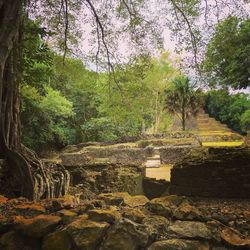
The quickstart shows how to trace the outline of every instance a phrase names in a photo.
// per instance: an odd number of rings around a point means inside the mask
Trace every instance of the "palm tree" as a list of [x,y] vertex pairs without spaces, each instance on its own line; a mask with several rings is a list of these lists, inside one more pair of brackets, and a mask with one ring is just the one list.
[[166,104],[165,109],[172,114],[175,114],[180,119],[182,123],[182,126],[183,132],[186,128],[186,119],[191,115],[195,116],[198,112],[201,105],[200,91],[193,88],[190,83],[188,77],[184,76],[178,76],[180,77],[176,77],[173,81],[173,85],[170,88],[165,91],[166,95]]

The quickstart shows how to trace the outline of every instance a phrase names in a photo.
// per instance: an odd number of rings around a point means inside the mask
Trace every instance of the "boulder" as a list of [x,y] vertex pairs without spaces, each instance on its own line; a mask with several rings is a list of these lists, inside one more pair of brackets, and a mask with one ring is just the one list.
[[118,192],[114,193],[109,193],[101,194],[100,193],[99,198],[104,200],[107,205],[114,205],[119,206],[121,205],[133,207],[142,206],[146,204],[149,201],[148,198],[142,195],[131,196],[126,192]]
[[68,209],[76,207],[79,203],[79,199],[77,197],[70,195],[65,195],[65,196],[58,198],[53,199],[52,202],[53,209],[58,210],[64,209]]
[[127,208],[127,207],[123,209],[122,213],[123,217],[127,218],[137,223],[142,223],[143,219],[145,219],[146,215],[143,213],[141,209],[137,208]]
[[146,226],[147,229],[150,233],[151,231],[150,236],[152,241],[158,240],[158,239],[166,237],[166,236],[168,233],[168,227],[170,223],[168,219],[162,216],[156,215],[152,215],[145,217],[142,222],[143,225]]
[[62,161],[62,165],[67,166],[80,166],[85,164],[89,162],[90,162],[91,159],[87,154],[79,152],[74,152],[69,153],[64,153],[60,155],[61,161]]
[[233,247],[237,247],[241,248],[243,247],[247,249],[250,249],[250,237],[246,237],[239,232],[231,228],[226,228],[222,230],[220,235],[223,241],[227,243],[229,246]]
[[188,203],[188,201],[185,197],[181,196],[171,195],[172,196],[167,196],[153,199],[149,202],[146,205],[147,209],[152,212],[158,215],[162,215],[163,216],[168,217],[172,216],[173,210],[174,210],[182,203]]
[[148,201],[149,203],[149,199],[143,195],[135,195],[137,196],[132,196],[127,199],[125,199],[125,204],[128,206],[133,207],[144,206]]
[[104,200],[107,205],[113,205],[117,206],[124,205],[126,197],[127,199],[131,196],[126,192],[118,192],[116,193],[105,193],[98,195],[99,199]]
[[192,239],[193,238],[197,239],[197,238],[209,240],[213,238],[212,233],[205,223],[189,221],[175,221],[170,227],[169,225],[169,230],[170,232],[175,234],[180,237],[184,238],[188,238]]
[[202,215],[200,211],[195,207],[189,204],[182,204],[184,205],[180,205],[173,213],[173,217],[174,217],[179,220],[200,220],[202,219]]
[[40,246],[39,244],[40,242],[33,238],[27,237],[25,237],[19,233],[15,231],[10,231],[1,236],[0,241],[0,249],[7,250],[40,250]]
[[116,250],[133,250],[141,248],[146,246],[148,242],[149,238],[149,234],[146,227],[140,224],[138,224],[130,220],[123,218],[114,225],[108,233],[106,239],[103,243],[100,248],[102,250],[111,250],[109,249]]
[[6,203],[8,200],[9,199],[1,195],[0,196],[0,205]]
[[36,203],[31,203],[33,204],[20,204],[16,206],[15,205],[15,210],[17,210],[19,212],[27,214],[32,215],[44,214],[46,211],[45,207],[40,204]]
[[42,246],[42,250],[71,250],[72,248],[71,240],[67,231],[65,230],[61,230],[63,231],[57,231],[52,233],[48,235],[43,239]]
[[56,214],[60,216],[62,219],[63,224],[68,224],[72,222],[76,217],[77,215],[76,213],[69,210],[64,209],[59,211]]
[[208,244],[203,242],[195,241],[180,239],[170,239],[168,240],[158,241],[153,243],[148,249],[149,250],[209,250],[209,246]]
[[58,224],[60,223],[61,219],[59,216],[47,215],[39,215],[32,218],[28,219],[27,219],[22,216],[16,216],[15,221],[15,228],[19,231],[28,236],[33,237],[39,238],[44,236],[50,232],[57,227]]
[[109,223],[113,223],[121,218],[121,216],[119,212],[115,209],[111,209],[113,208],[109,209],[95,209],[88,211],[88,215],[90,220],[97,221],[97,222],[104,221]]
[[96,249],[97,245],[99,245],[103,238],[106,233],[107,229],[109,228],[109,224],[105,222],[96,222],[89,220],[85,218],[80,218],[68,225],[67,229],[66,229],[73,241],[77,248],[77,249],[82,250],[92,250]]

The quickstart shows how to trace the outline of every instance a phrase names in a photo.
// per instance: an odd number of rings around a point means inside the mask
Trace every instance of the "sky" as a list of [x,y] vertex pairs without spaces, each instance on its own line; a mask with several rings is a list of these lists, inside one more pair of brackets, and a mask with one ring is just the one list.
[[[142,13],[149,18],[156,18],[159,23],[164,29],[162,30],[163,44],[163,50],[167,50],[171,52],[172,57],[176,57],[181,60],[189,62],[193,55],[190,51],[188,52],[184,50],[180,53],[176,54],[176,48],[180,48],[180,44],[177,40],[175,34],[171,30],[166,20],[171,21],[176,21],[170,17],[169,5],[166,5],[167,0],[148,0],[148,12]],[[201,29],[205,44],[207,43],[209,36],[214,31],[214,25],[217,21],[222,19],[229,15],[239,15],[240,8],[232,8],[232,5],[220,8],[218,12],[215,6],[216,2],[219,2],[219,4],[232,2],[232,0],[208,0],[207,2],[209,7],[206,22],[203,15],[199,18],[196,19],[196,23]],[[81,20],[79,24],[83,33],[80,45],[81,54],[85,57],[85,55],[96,54],[97,48],[97,43],[93,39],[93,32],[96,28],[87,20],[79,19]],[[118,54],[118,59],[122,62],[126,62],[131,54],[137,51],[135,48],[130,47],[127,37],[117,39],[114,52]],[[96,70],[96,64],[87,57],[83,59],[91,70]],[[113,25],[114,31],[124,24],[121,23],[115,23],[117,20],[113,17]],[[89,9],[84,9],[82,15],[86,17],[92,14]],[[244,5],[245,9],[243,11],[250,13],[250,3]],[[160,51],[156,50],[151,51],[153,56],[160,56]],[[238,4],[244,0],[233,1]],[[191,75],[195,73],[189,67]],[[206,24],[209,24],[212,28],[208,29]],[[199,49],[203,50],[205,49],[205,45]],[[204,51],[198,51],[201,56]],[[204,1],[201,8],[205,8]],[[187,26],[182,29],[187,31]],[[105,1],[104,0],[100,0],[100,3]]]

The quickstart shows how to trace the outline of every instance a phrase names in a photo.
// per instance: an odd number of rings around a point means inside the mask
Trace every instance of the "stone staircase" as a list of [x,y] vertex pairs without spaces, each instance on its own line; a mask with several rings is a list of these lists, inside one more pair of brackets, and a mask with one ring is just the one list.
[[223,146],[241,146],[243,143],[243,137],[239,134],[238,133],[231,130],[227,125],[220,122],[211,117],[202,110],[201,110],[197,117],[196,118],[196,129],[194,132],[197,136],[203,146],[216,146],[214,147]]

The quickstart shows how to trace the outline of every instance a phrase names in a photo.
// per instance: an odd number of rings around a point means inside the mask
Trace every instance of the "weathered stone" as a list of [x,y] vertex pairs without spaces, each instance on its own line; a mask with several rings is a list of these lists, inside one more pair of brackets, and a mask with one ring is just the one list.
[[39,241],[33,238],[21,236],[20,233],[19,233],[15,231],[10,231],[6,233],[0,238],[0,249],[7,250],[19,250],[23,249],[28,250],[40,250]]
[[117,193],[107,193],[101,194],[100,193],[99,198],[104,200],[107,205],[116,205],[114,206],[124,205],[124,202],[125,198],[129,198],[131,196],[126,192],[119,192]]
[[201,212],[196,208],[195,207],[188,204],[185,204],[181,205],[174,211],[173,215],[176,219],[181,220],[201,220],[202,216]]
[[169,227],[169,231],[181,237],[190,238],[197,238],[206,239],[208,240],[212,238],[212,234],[210,230],[206,225],[206,224],[200,222],[186,221],[176,221],[170,226]]
[[138,224],[127,219],[122,219],[116,223],[111,229],[108,233],[106,240],[105,240],[100,249],[103,250],[111,250],[109,249],[116,250],[134,250],[147,245],[149,239],[149,235],[145,226]]
[[61,218],[57,216],[47,215],[38,215],[33,218],[29,219],[27,219],[22,216],[16,216],[15,220],[16,226],[15,228],[19,231],[20,231],[25,235],[38,238],[44,236],[50,232],[54,229],[55,229],[61,220]]
[[0,196],[0,205],[6,203],[8,200],[9,199],[1,195]]
[[52,200],[52,205],[55,210],[68,209],[76,207],[79,203],[79,199],[77,197],[69,195],[66,195],[60,198],[57,198]]
[[72,222],[75,218],[77,215],[76,213],[69,210],[64,209],[59,211],[56,214],[62,217],[62,220],[63,224],[68,224]]
[[143,219],[147,216],[138,208],[124,208],[122,213],[124,217],[129,219],[133,221],[138,223],[142,223]]
[[143,189],[144,193],[147,198],[151,199],[163,196],[164,194],[167,195],[169,194],[168,190],[170,185],[170,182],[165,180],[158,180],[147,177],[144,177],[143,182]]
[[148,231],[150,232],[150,238],[154,241],[161,238],[166,236],[168,232],[168,227],[170,223],[168,219],[162,216],[156,215],[150,215],[152,216],[148,216],[143,220],[142,224],[146,226]]
[[149,250],[209,250],[209,246],[208,244],[203,242],[195,241],[180,239],[169,239],[171,240],[166,240],[154,242],[148,249]]
[[185,202],[186,203],[188,202],[186,198],[181,196],[180,196],[170,195],[172,196],[167,196],[153,199],[149,202],[146,205],[147,209],[150,211],[159,215],[162,215],[167,217],[172,216],[172,211],[176,209],[180,204]]
[[109,224],[105,222],[96,222],[83,218],[81,218],[77,220],[68,225],[67,230],[74,242],[74,243],[79,250],[94,250],[100,243],[109,226]]
[[12,222],[12,221],[5,217],[6,216],[0,215],[0,234],[7,233],[5,232],[9,231],[13,223]]
[[223,230],[222,231],[220,235],[224,242],[225,242],[229,245],[233,247],[244,247],[250,249],[250,237],[246,237],[241,234],[237,231],[231,228],[227,228]]
[[111,205],[115,205],[117,206],[122,205],[126,205],[131,207],[142,206],[146,204],[149,200],[144,196],[143,195],[131,196],[126,192],[118,192],[114,193],[107,193],[101,194],[100,193],[99,198],[104,200],[106,204]]
[[114,223],[115,221],[120,219],[121,217],[120,213],[117,210],[113,209],[95,209],[88,211],[88,213],[89,219],[95,221],[99,222],[100,221],[104,221],[110,223]]
[[195,151],[182,161],[174,165],[171,171],[171,178],[170,193],[173,194],[203,197],[232,198],[250,198],[250,191],[249,178],[245,177],[250,175],[250,148],[244,147],[216,147],[207,149],[205,153],[194,155]]
[[64,153],[60,155],[61,161],[62,159],[62,164],[65,166],[80,166],[85,164],[88,163],[91,159],[87,154],[78,152],[73,152],[75,153]]
[[125,205],[132,207],[144,206],[148,201],[149,203],[149,199],[146,197],[142,195],[138,195],[134,196],[131,196],[127,198],[125,198],[124,203],[125,201]]
[[33,215],[38,214],[42,214],[46,212],[46,209],[41,205],[37,203],[34,203],[30,204],[20,204],[16,206],[15,207],[16,210],[20,212],[28,213]]
[[57,231],[52,233],[48,235],[43,239],[42,246],[42,250],[71,250],[72,247],[71,240],[67,231],[65,230],[61,230],[63,231]]

